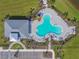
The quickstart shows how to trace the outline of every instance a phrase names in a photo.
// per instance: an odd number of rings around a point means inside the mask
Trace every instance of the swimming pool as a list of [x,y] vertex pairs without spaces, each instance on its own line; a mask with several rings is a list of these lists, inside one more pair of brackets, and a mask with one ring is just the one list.
[[39,36],[43,37],[48,34],[50,33],[54,34],[59,35],[62,33],[62,28],[59,26],[53,24],[52,25],[50,21],[51,19],[50,15],[47,14],[43,16],[42,19],[43,20],[42,24],[41,24],[37,26],[37,30],[36,34]]

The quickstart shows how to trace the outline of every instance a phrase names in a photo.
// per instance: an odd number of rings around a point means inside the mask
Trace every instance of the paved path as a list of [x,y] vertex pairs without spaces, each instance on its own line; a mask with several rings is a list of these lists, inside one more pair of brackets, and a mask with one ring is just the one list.
[[4,47],[0,47],[0,50],[4,49],[2,48]]
[[48,49],[51,49],[51,37],[49,37],[48,41],[49,41],[48,45]]

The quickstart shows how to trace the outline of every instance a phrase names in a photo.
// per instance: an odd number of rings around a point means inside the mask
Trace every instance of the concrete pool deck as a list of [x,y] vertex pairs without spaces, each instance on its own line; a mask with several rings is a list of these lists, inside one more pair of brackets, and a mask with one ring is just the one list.
[[[63,30],[61,34],[62,35],[55,35],[53,32],[53,38],[52,39],[60,41],[58,40],[64,40],[70,35],[75,34],[75,26],[68,26],[68,24],[58,15],[56,11],[50,8],[46,8],[41,10],[38,12],[38,14],[41,13],[44,15],[45,14],[50,14],[52,16],[51,21],[52,24],[59,26],[61,26],[62,30]],[[34,22],[33,20],[32,27],[32,33],[34,40],[35,40],[39,41],[44,42],[44,38],[46,37],[41,37],[36,34],[37,30],[37,26],[43,22],[43,20],[40,21],[36,20]],[[43,31],[44,31],[44,30],[43,29]]]

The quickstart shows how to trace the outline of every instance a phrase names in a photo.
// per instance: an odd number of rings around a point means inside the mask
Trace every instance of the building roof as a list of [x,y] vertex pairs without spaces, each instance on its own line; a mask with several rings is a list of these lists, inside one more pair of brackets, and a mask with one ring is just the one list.
[[7,24],[13,29],[19,29],[23,27],[21,26],[24,26],[27,21],[28,20],[6,20]]
[[5,30],[8,32],[11,27],[11,31],[19,31],[21,35],[22,34],[24,36],[28,36],[29,33],[31,33],[31,18],[27,18],[24,16],[17,16],[19,17],[15,16],[12,16],[6,19],[5,20],[5,24],[8,24],[4,26],[9,27],[7,31],[5,27]]

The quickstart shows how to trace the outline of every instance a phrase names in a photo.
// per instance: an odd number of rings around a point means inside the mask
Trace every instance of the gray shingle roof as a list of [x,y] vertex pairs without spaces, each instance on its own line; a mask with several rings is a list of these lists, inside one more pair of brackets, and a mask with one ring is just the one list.
[[[23,37],[27,36],[28,38],[28,36],[31,32],[31,19],[27,18],[20,17],[20,19],[15,17],[13,17],[15,18],[11,17],[5,20],[5,24],[9,24],[4,26],[6,27],[5,30],[7,33],[8,36],[8,33],[9,29],[11,28],[10,32],[15,31],[13,30],[18,30]],[[7,27],[11,27],[9,28]],[[6,30],[6,29],[7,29],[8,30]],[[6,35],[6,34],[5,33],[5,35]]]
[[27,24],[27,20],[8,20],[6,21],[12,29],[20,29],[26,22]]

